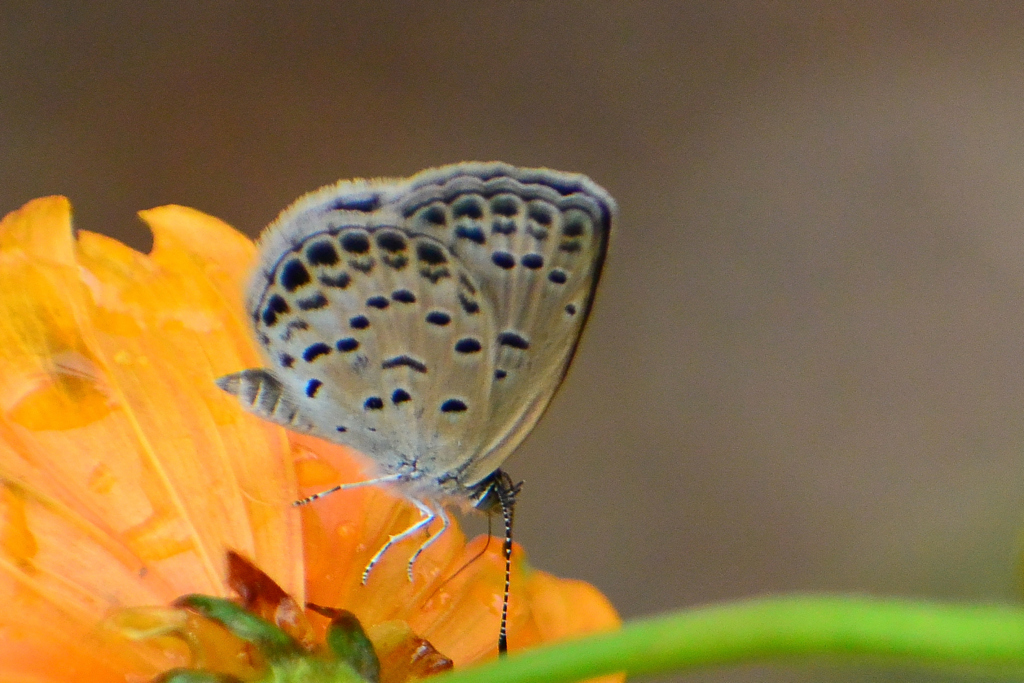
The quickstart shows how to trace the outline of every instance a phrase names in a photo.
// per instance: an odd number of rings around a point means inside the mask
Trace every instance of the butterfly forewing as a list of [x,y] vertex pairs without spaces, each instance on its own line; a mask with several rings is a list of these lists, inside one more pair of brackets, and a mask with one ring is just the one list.
[[469,164],[456,168],[425,172],[410,182],[411,188],[399,205],[409,231],[432,235],[445,242],[480,284],[481,294],[494,310],[496,345],[490,424],[485,448],[473,455],[474,462],[466,471],[466,481],[482,478],[498,466],[536,423],[564,375],[589,311],[606,248],[614,204],[607,194],[580,176],[543,170],[525,170],[498,164]]
[[323,231],[310,230],[270,269],[258,297],[253,298],[255,327],[276,367],[271,368],[312,433],[333,441],[350,445],[373,458],[388,473],[448,468],[453,454],[481,447],[491,385],[478,379],[493,373],[494,333],[489,305],[479,297],[472,277],[444,245],[429,237],[411,235],[396,227],[332,227],[339,219],[329,212],[322,215]]

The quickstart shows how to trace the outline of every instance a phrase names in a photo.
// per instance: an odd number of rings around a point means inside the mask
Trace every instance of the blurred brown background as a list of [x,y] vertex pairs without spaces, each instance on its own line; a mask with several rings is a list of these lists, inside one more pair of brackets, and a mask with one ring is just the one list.
[[[196,206],[253,235],[295,196],[338,178],[409,174],[424,167],[471,158],[586,172],[618,198],[622,214],[594,317],[569,379],[545,419],[508,467],[527,484],[517,513],[518,533],[537,567],[594,582],[629,616],[779,590],[832,590],[971,600],[1017,600],[1015,552],[1024,500],[1024,10],[1020,3],[592,2],[490,0],[410,2],[21,2],[6,0],[0,10],[0,210],[8,212],[34,196],[62,192],[74,201],[78,227],[115,235],[144,250],[150,243],[133,212],[169,202]],[[709,671],[688,681],[960,680],[936,675],[819,663]]]

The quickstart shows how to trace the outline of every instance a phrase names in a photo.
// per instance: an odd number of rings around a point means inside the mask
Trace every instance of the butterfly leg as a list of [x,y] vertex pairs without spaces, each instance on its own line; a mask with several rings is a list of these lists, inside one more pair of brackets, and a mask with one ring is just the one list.
[[300,506],[305,505],[338,491],[351,489],[371,485],[375,485],[395,481],[401,478],[401,474],[395,474],[364,481],[345,484],[335,486],[330,489],[320,492],[299,500],[292,503],[293,506]]
[[435,534],[429,536],[425,542],[417,549],[409,560],[407,569],[409,580],[413,581],[413,572],[414,564],[421,554],[424,551],[446,531],[450,525],[450,520],[443,506],[438,506],[435,516],[442,520],[442,528]]
[[400,533],[396,535],[390,536],[388,541],[375,554],[371,559],[364,570],[362,577],[362,584],[365,585],[371,571],[384,554],[392,545],[408,538],[422,529],[428,527],[431,522],[438,517],[437,513],[420,500],[411,499],[423,516],[418,522]]

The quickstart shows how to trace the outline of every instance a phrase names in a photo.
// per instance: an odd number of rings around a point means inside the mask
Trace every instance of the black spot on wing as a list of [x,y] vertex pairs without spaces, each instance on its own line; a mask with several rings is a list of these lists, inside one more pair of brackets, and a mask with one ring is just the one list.
[[417,256],[421,262],[431,265],[438,265],[447,263],[447,259],[442,248],[438,245],[430,242],[422,241],[417,244]]
[[341,245],[344,250],[350,253],[359,255],[367,253],[370,249],[370,244],[368,236],[361,232],[351,232],[344,235],[341,239]]
[[423,362],[411,357],[407,355],[401,355],[387,359],[382,362],[382,369],[389,369],[401,367],[408,367],[416,371],[424,374],[428,372],[428,368]]
[[518,212],[518,204],[512,196],[506,195],[493,198],[491,202],[491,206],[493,213],[500,216],[509,217],[515,216]]
[[479,304],[475,301],[466,296],[463,292],[458,292],[457,296],[464,311],[468,314],[475,314],[479,312],[480,308]]
[[457,341],[454,347],[457,352],[465,354],[480,352],[479,351],[483,348],[479,340],[471,337],[463,338]]
[[447,266],[448,258],[443,247],[435,242],[422,238],[416,245],[416,254],[419,261],[419,274],[435,284],[442,279],[450,277],[451,274]]
[[308,271],[301,261],[294,259],[287,262],[281,271],[279,278],[280,284],[289,292],[294,291],[300,287],[310,282],[311,279]]
[[530,253],[523,256],[521,260],[522,265],[528,269],[535,270],[543,267],[544,262],[543,258],[540,254]]
[[287,324],[285,332],[280,338],[284,341],[288,341],[291,339],[293,331],[299,330],[299,331],[308,329],[308,323],[303,320],[293,320]]
[[397,302],[410,304],[416,302],[416,297],[412,291],[405,289],[400,289],[392,292],[392,299]]
[[561,178],[549,176],[542,181],[544,185],[558,192],[564,196],[579,192],[583,189],[578,182],[569,178]]
[[430,311],[426,317],[426,322],[438,326],[447,326],[451,321],[451,317],[448,313],[441,311]]
[[303,353],[303,361],[310,362],[321,356],[331,353],[331,349],[326,343],[318,342],[307,347]]
[[277,294],[275,294],[270,297],[262,314],[262,319],[265,325],[269,327],[276,324],[278,314],[283,314],[288,313],[290,309],[285,299]]
[[565,306],[565,310],[568,315],[573,316],[577,313],[577,308],[575,304],[570,303]]
[[549,234],[548,228],[539,225],[533,222],[530,222],[527,227],[528,234],[539,241],[545,240]]
[[396,405],[411,400],[411,396],[405,389],[398,388],[393,392],[392,397],[392,402]]
[[549,208],[541,206],[534,205],[529,207],[527,215],[530,219],[543,226],[550,226],[553,220],[553,216]]
[[529,342],[525,337],[515,332],[507,331],[499,334],[497,340],[500,345],[507,346],[521,350],[525,350],[529,348]]
[[336,343],[336,347],[339,352],[347,353],[358,349],[359,343],[356,339],[349,337],[340,339]]
[[487,241],[485,235],[482,229],[478,226],[471,226],[461,225],[456,228],[455,233],[456,237],[467,239],[478,244],[483,244]]
[[322,292],[317,292],[312,296],[297,300],[297,303],[300,309],[304,311],[315,310],[328,306],[329,302]]
[[272,310],[276,313],[285,313],[289,312],[289,308],[285,299],[277,294],[272,295],[268,301],[268,308]]
[[428,208],[421,214],[424,220],[436,226],[443,226],[447,220],[446,214],[442,206],[435,204]]
[[554,269],[548,274],[548,279],[552,282],[556,284],[566,284],[568,277],[566,271],[559,269]]
[[467,411],[468,406],[461,400],[453,398],[445,401],[441,404],[440,409],[442,413],[461,412]]
[[350,326],[354,329],[360,329],[360,330],[368,328],[370,325],[370,321],[365,316],[361,315],[353,316],[349,321]]
[[286,368],[290,368],[294,366],[295,358],[287,353],[282,353],[279,357],[279,361],[282,366]]
[[382,310],[387,308],[389,306],[389,302],[387,298],[383,296],[378,295],[368,298],[366,301],[366,305],[370,307]]
[[381,231],[376,234],[375,238],[379,247],[385,251],[392,253],[398,253],[407,250],[407,242],[405,238],[398,233],[391,231]]
[[563,236],[573,238],[582,236],[586,230],[587,219],[577,211],[566,217],[566,220],[561,231]]
[[495,219],[492,223],[492,232],[496,234],[509,235],[515,234],[517,230],[516,224],[513,220],[501,219]]
[[370,397],[365,400],[364,405],[364,410],[379,410],[383,408],[383,400],[379,397]]
[[498,380],[504,379],[508,375],[507,371],[500,369],[495,369],[495,379]]
[[306,386],[305,392],[308,397],[314,398],[319,390],[323,384],[321,380],[315,379],[310,379]]
[[466,217],[475,220],[480,219],[483,215],[483,210],[479,199],[472,196],[467,196],[456,200],[452,207],[452,214],[455,219]]
[[374,193],[366,192],[340,197],[327,207],[331,210],[341,210],[365,212],[371,212],[377,210],[380,206],[380,196]]
[[317,278],[322,285],[329,287],[344,289],[348,287],[351,281],[350,277],[346,272],[341,272],[336,275],[322,274]]
[[403,254],[394,254],[386,253],[382,255],[381,259],[384,264],[396,270],[402,270],[409,262],[408,258]]
[[432,267],[430,266],[425,266],[419,270],[420,276],[422,276],[429,280],[431,284],[435,284],[442,279],[450,277],[450,272],[447,267],[443,266]]
[[348,263],[349,267],[368,275],[372,270],[375,262],[373,258],[368,256],[359,257],[350,259]]
[[308,262],[312,265],[324,265],[328,266],[335,265],[340,260],[337,251],[331,243],[326,241],[319,241],[312,244],[306,251],[306,255]]
[[515,258],[511,253],[503,251],[495,251],[492,255],[492,262],[499,267],[503,269],[512,269],[515,265]]

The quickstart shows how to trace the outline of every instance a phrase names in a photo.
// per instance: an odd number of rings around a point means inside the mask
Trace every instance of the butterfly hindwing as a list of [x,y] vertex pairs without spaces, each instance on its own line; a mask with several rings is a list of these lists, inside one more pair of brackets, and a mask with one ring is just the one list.
[[490,306],[482,300],[470,275],[444,245],[429,237],[410,235],[398,227],[349,225],[337,228],[335,217],[326,214],[322,231],[311,230],[270,269],[251,307],[255,328],[275,366],[269,370],[285,389],[285,406],[297,405],[300,422],[312,424],[311,433],[333,441],[350,445],[374,459],[386,474],[416,467],[429,470],[452,467],[447,461],[467,449],[479,448],[491,386],[477,378],[492,374],[494,335]]

